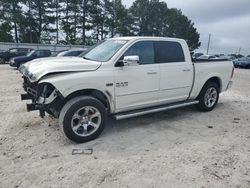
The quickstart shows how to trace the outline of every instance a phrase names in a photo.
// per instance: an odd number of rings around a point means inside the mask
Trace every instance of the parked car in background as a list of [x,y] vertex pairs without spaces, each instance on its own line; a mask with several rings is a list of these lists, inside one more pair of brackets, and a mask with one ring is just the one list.
[[51,51],[46,49],[41,49],[37,50],[34,50],[27,54],[28,55],[16,57],[11,59],[10,62],[10,66],[19,68],[20,66],[21,65],[25,63],[34,59],[40,58],[47,57],[51,56]]
[[250,57],[244,57],[240,58],[236,60],[233,62],[235,67],[244,68],[250,68]]
[[118,120],[161,111],[196,104],[199,110],[208,112],[214,109],[218,101],[220,93],[230,88],[232,84],[232,80],[234,69],[232,62],[219,59],[213,60],[204,60],[192,62],[188,46],[185,40],[173,38],[153,37],[121,37],[106,40],[84,53],[77,57],[57,57],[34,60],[21,66],[19,70],[23,75],[24,82],[23,85],[24,89],[27,93],[21,95],[21,100],[31,100],[32,103],[27,104],[27,111],[39,110],[42,117],[47,113],[59,119],[59,123],[62,127],[67,137],[72,140],[78,142],[85,142],[93,139],[100,135],[104,128],[107,116],[113,116]]
[[86,51],[88,49],[84,48],[73,48],[75,49],[70,49],[59,53],[56,55],[57,57],[68,56],[77,56]]
[[203,55],[199,57],[196,59],[201,60],[213,59],[217,59],[219,58],[214,55]]
[[67,51],[68,51],[68,49],[66,50],[62,50],[55,52],[51,55],[51,57],[55,57],[60,53]]
[[196,52],[198,53],[193,53],[192,56],[193,59],[196,59],[201,56],[205,54],[201,53]]
[[244,57],[243,55],[239,54],[229,54],[230,56],[234,56],[236,59]]
[[236,59],[234,56],[228,55],[223,55],[218,58],[222,59],[231,60],[232,61]]
[[28,53],[34,49],[28,48],[10,48],[10,49],[6,51],[0,52],[0,64],[3,64],[10,60],[10,59],[14,57],[26,55]]

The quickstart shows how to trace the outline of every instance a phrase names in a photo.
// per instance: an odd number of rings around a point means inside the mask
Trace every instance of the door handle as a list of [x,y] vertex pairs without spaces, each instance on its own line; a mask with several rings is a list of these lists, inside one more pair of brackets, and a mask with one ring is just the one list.
[[182,70],[185,72],[192,71],[188,68],[186,68]]
[[148,75],[157,74],[157,72],[155,71],[148,71],[147,73]]

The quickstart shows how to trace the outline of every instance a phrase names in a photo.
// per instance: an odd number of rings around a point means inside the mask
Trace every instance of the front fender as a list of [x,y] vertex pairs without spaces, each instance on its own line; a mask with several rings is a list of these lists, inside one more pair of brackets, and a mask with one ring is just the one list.
[[95,73],[98,71],[92,71],[88,72],[70,73],[59,74],[45,78],[41,79],[38,83],[51,83],[62,95],[65,98],[71,94],[77,91],[88,90],[97,90],[103,93],[106,97],[107,98],[110,105],[110,112],[114,112],[115,107],[114,90],[114,83],[111,87],[106,85],[108,83],[113,83],[113,80],[112,73],[108,71],[101,71],[100,70],[98,74]]

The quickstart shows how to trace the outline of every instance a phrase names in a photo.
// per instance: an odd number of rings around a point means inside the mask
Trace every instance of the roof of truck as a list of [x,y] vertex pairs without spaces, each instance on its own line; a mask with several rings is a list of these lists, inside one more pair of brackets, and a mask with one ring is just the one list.
[[184,39],[177,38],[163,37],[148,36],[126,36],[124,37],[115,37],[110,39],[113,40],[111,39],[125,40],[129,40],[144,39],[166,39],[178,41],[182,40]]

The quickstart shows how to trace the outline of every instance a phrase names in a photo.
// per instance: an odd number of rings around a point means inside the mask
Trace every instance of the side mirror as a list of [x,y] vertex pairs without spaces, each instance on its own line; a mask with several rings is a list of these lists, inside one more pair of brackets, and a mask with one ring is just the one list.
[[125,56],[123,60],[124,65],[137,65],[139,62],[139,56]]

